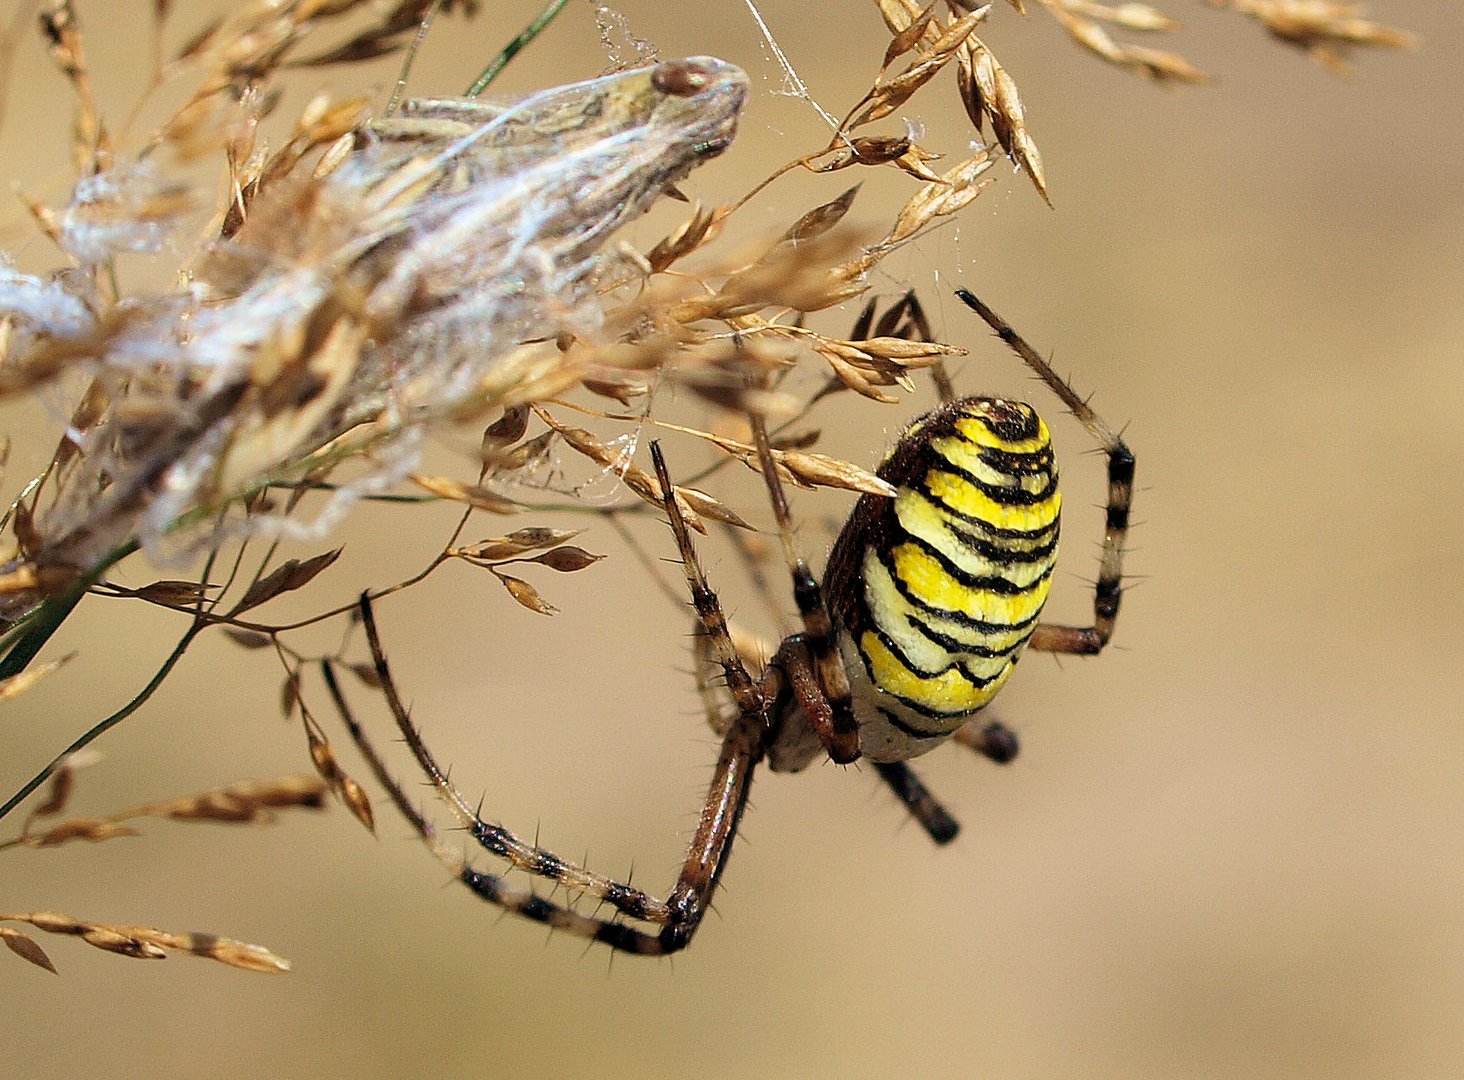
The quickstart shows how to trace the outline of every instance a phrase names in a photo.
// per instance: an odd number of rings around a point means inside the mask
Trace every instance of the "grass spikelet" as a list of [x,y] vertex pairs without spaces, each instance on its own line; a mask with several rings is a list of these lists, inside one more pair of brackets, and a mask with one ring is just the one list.
[[[235,968],[264,973],[281,974],[290,971],[290,963],[265,947],[206,933],[177,933],[146,927],[95,923],[55,912],[0,913],[0,921],[25,923],[46,933],[77,937],[94,948],[119,955],[139,959],[165,959],[171,951],[210,959]],[[0,937],[13,953],[53,973],[56,969],[43,949],[32,939],[13,928],[2,927]]]
[[74,783],[72,768],[68,767],[56,771],[51,798],[32,813],[31,821],[21,835],[0,843],[0,851],[15,847],[52,848],[77,840],[97,842],[121,836],[138,836],[138,830],[123,823],[142,818],[161,818],[174,820],[256,825],[271,824],[282,809],[322,809],[327,787],[313,777],[298,774],[269,780],[244,780],[222,787],[168,800],[146,803],[116,811],[104,817],[71,818],[35,832],[31,826],[38,818],[57,814],[68,803]]
[[1360,48],[1406,49],[1416,47],[1416,38],[1405,32],[1363,18],[1363,5],[1325,0],[1210,0],[1212,6],[1229,8],[1258,21],[1277,39],[1304,50],[1320,63],[1337,73],[1346,73],[1348,54]]
[[[80,839],[95,842],[138,835],[139,830],[125,822],[146,818],[256,825],[272,823],[281,809],[320,809],[324,804],[326,786],[314,777],[295,775],[268,780],[247,780],[187,796],[130,807],[103,817],[68,819],[38,830],[33,827],[38,820],[61,813],[75,790],[75,762],[70,759],[55,770],[48,799],[33,810],[21,835],[0,843],[0,852],[15,848],[52,849]],[[273,973],[288,972],[290,964],[267,948],[208,933],[177,933],[145,927],[97,923],[54,912],[0,913],[0,922],[20,922],[47,933],[74,936],[103,951],[140,959],[163,959],[172,951],[203,957],[243,970]],[[17,956],[54,974],[57,970],[44,949],[32,937],[13,927],[0,926],[0,940]]]

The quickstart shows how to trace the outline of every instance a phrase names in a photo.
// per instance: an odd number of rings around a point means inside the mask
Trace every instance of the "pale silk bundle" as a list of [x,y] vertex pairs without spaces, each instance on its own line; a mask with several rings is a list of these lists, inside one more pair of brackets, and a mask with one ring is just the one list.
[[[367,449],[372,465],[341,489],[314,523],[256,513],[247,528],[317,529],[355,495],[387,486],[413,467],[424,426],[475,400],[505,353],[527,340],[594,334],[602,313],[594,294],[607,240],[669,186],[731,143],[748,84],[739,68],[705,56],[659,64],[549,90],[501,107],[466,99],[408,101],[399,114],[367,125],[333,150],[309,178],[288,177],[257,200],[242,228],[212,248],[186,287],[107,308],[80,290],[81,275],[46,280],[10,272],[0,282],[0,312],[13,320],[12,380],[83,361],[109,401],[98,422],[75,434],[80,453],[56,503],[35,521],[40,563],[84,569],[132,538],[154,548],[189,543],[188,516],[210,512],[267,482],[295,474],[306,457],[350,432],[353,456]],[[157,249],[166,234],[163,220],[138,214],[147,226],[108,231],[78,225],[63,235],[78,263],[91,266],[122,251]],[[154,168],[129,166],[87,180],[72,205],[156,202],[170,190]]]

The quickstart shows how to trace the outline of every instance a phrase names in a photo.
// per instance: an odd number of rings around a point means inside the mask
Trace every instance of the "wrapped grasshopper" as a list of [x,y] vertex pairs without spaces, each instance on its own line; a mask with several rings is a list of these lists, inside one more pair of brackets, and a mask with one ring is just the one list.
[[[133,298],[115,307],[59,290],[55,283],[10,272],[0,282],[0,314],[12,320],[11,371],[55,361],[58,351],[92,371],[106,407],[74,437],[78,451],[58,482],[55,503],[36,515],[29,561],[35,566],[86,569],[129,540],[155,545],[178,525],[295,469],[301,460],[361,424],[375,464],[357,488],[384,486],[412,465],[423,425],[469,401],[503,355],[522,341],[593,329],[600,312],[591,290],[606,241],[619,226],[642,213],[662,191],[729,145],[748,89],[745,74],[720,60],[703,57],[668,62],[545,91],[505,106],[453,99],[408,101],[400,114],[367,124],[312,177],[285,177],[256,200],[242,229],[207,254],[189,286],[174,293]],[[147,182],[148,170],[138,169],[129,183]]]

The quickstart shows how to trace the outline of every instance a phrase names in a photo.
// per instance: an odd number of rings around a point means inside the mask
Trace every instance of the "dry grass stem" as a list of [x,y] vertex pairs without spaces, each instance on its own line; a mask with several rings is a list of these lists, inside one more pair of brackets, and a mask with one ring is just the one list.
[[[234,824],[269,824],[281,810],[296,808],[320,809],[324,804],[326,786],[315,778],[298,774],[271,780],[248,780],[174,799],[133,806],[99,818],[73,818],[36,830],[37,821],[63,812],[75,790],[75,769],[69,761],[53,774],[47,799],[33,810],[21,835],[0,843],[0,851],[19,848],[42,849],[58,847],[79,839],[94,842],[138,834],[136,828],[124,823],[145,817]],[[208,958],[233,967],[259,972],[286,973],[290,963],[263,947],[208,933],[177,933],[145,927],[96,923],[53,912],[0,913],[0,922],[21,922],[48,933],[76,936],[96,948],[137,959],[163,959],[172,951]],[[16,955],[53,973],[57,972],[47,953],[32,937],[12,927],[0,926],[0,940]]]
[[96,842],[117,837],[138,835],[136,829],[123,823],[141,818],[163,818],[182,821],[202,821],[233,824],[271,824],[280,810],[292,808],[320,809],[324,805],[325,785],[311,776],[295,775],[269,780],[244,780],[216,789],[168,800],[142,804],[96,818],[71,818],[35,832],[34,824],[39,818],[59,813],[68,801],[74,782],[72,769],[60,770],[53,779],[51,798],[32,813],[21,835],[0,843],[0,850],[19,847],[36,849],[56,847],[77,840]]
[[[263,973],[284,973],[290,970],[290,963],[265,947],[207,933],[176,933],[146,927],[89,922],[54,912],[30,912],[26,913],[0,913],[0,921],[25,923],[43,932],[78,937],[87,944],[107,952],[138,959],[164,959],[171,951],[207,958],[232,967]],[[11,927],[0,927],[0,939],[16,955],[55,974],[56,969],[43,949],[32,938]]]

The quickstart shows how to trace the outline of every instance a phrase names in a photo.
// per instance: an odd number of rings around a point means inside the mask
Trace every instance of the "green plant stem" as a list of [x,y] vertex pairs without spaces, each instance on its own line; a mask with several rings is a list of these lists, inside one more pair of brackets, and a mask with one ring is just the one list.
[[132,540],[116,548],[63,592],[47,599],[28,617],[20,636],[9,645],[0,661],[0,679],[9,678],[23,671],[70,614],[86,593],[103,575],[109,568],[139,548],[138,541]]
[[136,696],[120,709],[96,724],[80,736],[16,793],[0,809],[0,820],[49,779],[57,770],[68,756],[79,751],[136,711],[148,700],[179,661],[194,637],[206,627],[207,623],[199,622],[190,627],[152,678]]
[[506,45],[498,55],[482,72],[478,78],[467,91],[465,96],[472,98],[479,96],[518,53],[538,36],[560,12],[568,0],[551,0],[535,20]]

